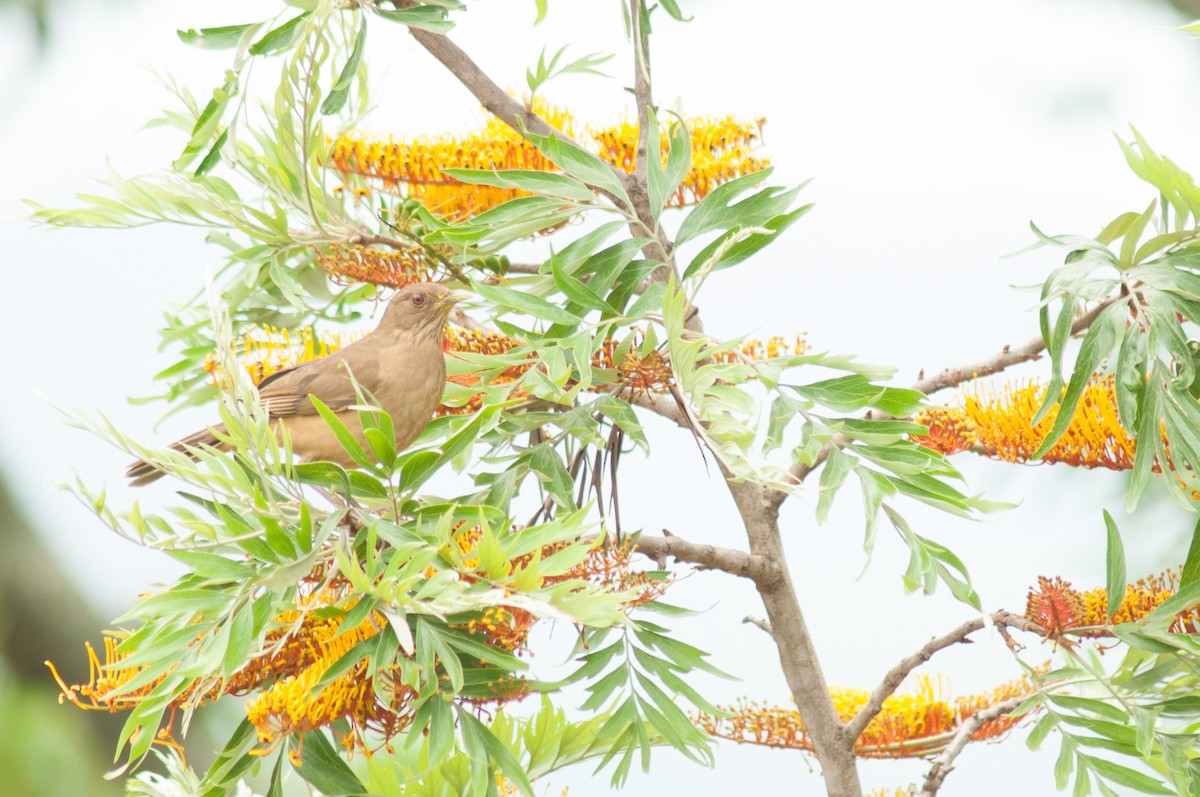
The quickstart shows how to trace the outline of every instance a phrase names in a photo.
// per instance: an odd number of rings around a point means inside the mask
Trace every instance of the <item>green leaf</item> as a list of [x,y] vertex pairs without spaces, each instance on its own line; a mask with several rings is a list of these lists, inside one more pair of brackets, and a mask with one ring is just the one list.
[[533,797],[533,788],[524,769],[516,758],[501,741],[468,710],[460,708],[458,712],[460,725],[465,736],[469,735],[479,740],[490,758],[496,763],[503,774],[518,786],[526,797]]
[[1194,528],[1186,559],[1182,569],[1179,585],[1180,589],[1200,580],[1200,520]]
[[787,212],[797,194],[805,184],[789,190],[774,186],[770,186],[738,202],[732,202],[736,197],[760,184],[770,176],[772,169],[768,168],[732,180],[716,188],[707,196],[684,218],[676,238],[676,245],[713,230],[726,230],[736,227],[757,227]]
[[340,418],[313,394],[308,397],[318,412],[325,421],[347,454],[360,466],[366,468],[374,468],[376,463],[369,457],[361,445]]
[[580,305],[589,310],[594,310],[614,316],[620,315],[619,311],[614,308],[598,295],[590,286],[571,275],[566,273],[555,258],[550,259],[552,277],[555,284],[570,301]]
[[831,446],[829,450],[829,456],[821,473],[816,518],[818,524],[823,524],[827,519],[835,495],[853,468],[856,461],[854,457],[843,453],[837,446]]
[[681,10],[675,0],[658,0],[661,7],[674,19],[681,22],[689,22],[694,18],[689,16],[684,16]]
[[1110,619],[1114,617],[1124,598],[1126,589],[1126,560],[1123,545],[1118,528],[1107,510],[1102,510],[1107,532],[1106,580],[1107,600],[1106,616]]
[[779,234],[815,206],[808,204],[787,213],[776,216],[754,227],[768,232],[756,232],[742,237],[731,245],[727,243],[744,233],[741,227],[731,229],[712,242],[693,258],[683,273],[683,279],[688,279],[703,271],[708,272],[726,269],[743,262],[775,240]]
[[297,37],[299,24],[309,17],[311,12],[306,11],[289,20],[276,28],[271,30],[249,47],[250,54],[256,56],[271,55],[282,51],[291,47]]
[[262,23],[249,23],[247,24],[195,29],[177,30],[177,35],[182,42],[188,45],[206,49],[225,49],[236,47],[242,39],[246,32],[260,27]]
[[662,201],[666,203],[686,178],[691,169],[692,163],[692,148],[690,131],[681,120],[671,126],[669,145],[665,174],[666,180],[665,195]]
[[442,34],[447,32],[453,28],[453,24],[446,17],[446,10],[429,4],[406,9],[386,9],[373,4],[371,9],[381,17],[407,26],[411,28]]
[[340,112],[345,105],[349,95],[349,90],[353,79],[358,71],[364,51],[367,31],[367,21],[364,15],[350,55],[328,95],[323,102],[320,109],[323,115],[331,115]]
[[1080,753],[1079,758],[1084,761],[1099,775],[1115,783],[1132,788],[1147,794],[1168,795],[1175,794],[1172,790],[1163,785],[1160,781],[1152,777],[1122,765],[1103,759],[1085,755]]
[[559,505],[571,509],[574,505],[573,495],[574,484],[566,468],[553,448],[547,444],[542,444],[535,448],[530,462],[530,466],[543,486],[554,498]]
[[487,299],[502,307],[530,315],[536,318],[558,324],[577,325],[581,319],[561,308],[539,297],[506,286],[473,283],[474,290]]
[[283,764],[285,757],[282,750],[276,756],[276,761],[271,773],[268,789],[265,797],[284,797],[283,784]]
[[220,135],[196,169],[194,173],[194,177],[202,177],[214,168],[220,161],[220,153],[227,140],[228,134],[228,127]]
[[595,194],[580,181],[568,175],[534,170],[486,170],[455,168],[448,168],[443,170],[445,174],[465,184],[491,186],[526,191],[530,193],[558,197],[586,205],[594,204],[596,199]]
[[837,411],[854,411],[869,405],[883,393],[883,388],[873,384],[863,376],[856,374],[851,374],[796,387],[795,391],[805,398]]
[[293,738],[291,742],[293,748],[301,757],[301,763],[295,768],[303,779],[319,790],[325,797],[342,797],[365,794],[367,791],[352,771],[331,744],[322,731],[314,731],[303,735],[301,744]]
[[[1124,305],[1118,303],[1105,310],[1089,329],[1082,344],[1066,391],[1061,400],[1058,411],[1051,429],[1031,458],[1040,460],[1069,427],[1080,398],[1103,358],[1109,354],[1117,343],[1118,324],[1123,328],[1120,315],[1110,312],[1115,308],[1122,313],[1126,312]],[[1044,406],[1053,404],[1055,396],[1047,392]]]
[[577,178],[585,184],[607,192],[628,208],[633,206],[620,179],[612,166],[591,153],[553,133],[547,136],[538,135],[528,131],[523,131],[524,136],[544,155],[564,172]]

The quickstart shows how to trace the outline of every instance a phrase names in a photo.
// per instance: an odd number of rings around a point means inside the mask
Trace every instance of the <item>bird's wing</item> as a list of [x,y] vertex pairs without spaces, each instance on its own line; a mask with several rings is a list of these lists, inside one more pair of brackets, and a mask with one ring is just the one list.
[[372,384],[378,364],[355,357],[343,357],[340,353],[274,373],[259,383],[259,393],[263,405],[267,406],[272,417],[316,414],[316,409],[308,397],[313,395],[334,412],[342,410],[358,401],[355,391],[343,361],[347,362],[360,384]]

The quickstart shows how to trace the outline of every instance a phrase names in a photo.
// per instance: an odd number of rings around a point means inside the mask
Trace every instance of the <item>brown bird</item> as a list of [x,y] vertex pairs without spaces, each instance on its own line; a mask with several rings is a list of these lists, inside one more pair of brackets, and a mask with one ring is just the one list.
[[[405,449],[423,430],[439,404],[447,380],[442,345],[443,326],[455,303],[470,296],[434,283],[422,283],[404,287],[392,297],[375,331],[331,355],[271,374],[258,385],[261,402],[275,425],[286,427],[295,453],[304,460],[333,462],[348,468],[355,466],[309,398],[313,395],[334,412],[362,445],[367,445],[356,411],[347,408],[359,402],[350,375],[377,400],[381,408],[392,417],[397,451]],[[216,435],[226,432],[222,424],[179,439],[171,448],[185,454],[198,447],[225,448]],[[128,468],[126,475],[134,486],[145,485],[165,475],[153,465],[140,459]]]

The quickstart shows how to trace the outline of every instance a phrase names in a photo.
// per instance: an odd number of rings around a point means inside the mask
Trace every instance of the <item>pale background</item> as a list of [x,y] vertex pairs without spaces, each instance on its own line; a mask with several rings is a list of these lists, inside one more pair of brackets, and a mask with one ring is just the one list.
[[[1048,250],[1002,260],[1032,242],[1030,219],[1049,232],[1093,234],[1118,213],[1143,208],[1154,194],[1131,175],[1112,136],[1134,122],[1156,148],[1186,167],[1200,168],[1199,44],[1172,28],[1185,21],[1163,4],[1109,0],[896,3],[760,2],[691,2],[687,26],[660,19],[651,45],[658,102],[689,112],[766,117],[765,148],[784,184],[816,177],[803,196],[819,205],[758,260],[713,278],[703,310],[709,332],[726,335],[807,332],[814,346],[900,367],[899,385],[913,381],[919,372],[970,362],[1035,335],[1034,295],[1009,288],[1038,282],[1062,255]],[[0,465],[22,504],[103,616],[116,616],[137,593],[176,574],[167,558],[119,540],[49,482],[78,472],[122,503],[134,497],[119,479],[126,456],[55,422],[43,398],[94,409],[149,439],[167,439],[206,422],[204,413],[185,415],[153,429],[160,407],[130,407],[124,398],[154,392],[150,376],[173,361],[157,351],[156,328],[168,303],[191,296],[219,255],[194,231],[159,226],[134,232],[49,231],[11,222],[0,227],[5,284],[0,294],[4,375],[0,380]],[[191,50],[178,42],[174,29],[251,21],[273,5],[226,1],[209,3],[68,4],[58,9],[49,51],[39,57],[19,16],[0,14],[0,217],[18,219],[21,196],[63,205],[74,190],[95,191],[107,158],[123,174],[151,170],[171,160],[182,144],[174,135],[139,128],[170,100],[153,73],[169,71],[200,96],[219,82],[227,54]],[[1180,560],[1193,519],[1159,499],[1136,519],[1124,516],[1122,476],[961,460],[973,488],[1021,505],[981,524],[905,507],[917,531],[947,544],[968,563],[986,607],[1022,611],[1026,589],[1039,574],[1061,575],[1084,587],[1103,584],[1103,506],[1113,512],[1125,536],[1133,577]],[[875,558],[863,578],[861,502],[852,482],[823,528],[812,522],[812,502],[789,501],[783,523],[795,578],[831,683],[870,687],[895,660],[970,616],[946,595],[905,597],[899,579],[907,557],[895,535],[882,528]],[[550,84],[547,94],[587,122],[606,123],[628,114],[629,69],[616,4],[552,2],[548,21],[532,30],[533,2],[475,3],[454,36],[500,84],[519,89],[540,47],[572,44],[572,53],[619,50],[607,68],[623,82],[571,78]],[[743,546],[736,515],[719,481],[708,476],[690,439],[651,423],[656,466],[629,456],[622,484],[627,524],[732,546]],[[788,700],[770,640],[740,619],[763,611],[748,584],[701,573],[672,589],[671,601],[706,611],[677,628],[743,681],[705,683],[710,697]],[[378,127],[405,133],[466,131],[483,118],[475,101],[399,29],[375,23],[370,36]],[[824,793],[800,753],[724,745],[711,772],[662,752],[651,775],[633,775],[625,794]],[[1003,745],[971,746],[947,782],[946,795],[1051,794],[1053,753],[1029,754],[1018,732]],[[957,693],[981,691],[1018,673],[995,639],[940,655],[935,663]],[[923,776],[923,764],[883,762],[862,767],[869,786],[900,786]],[[605,793],[608,781],[581,767],[551,781],[579,796]],[[165,489],[145,494],[147,502],[170,498]]]

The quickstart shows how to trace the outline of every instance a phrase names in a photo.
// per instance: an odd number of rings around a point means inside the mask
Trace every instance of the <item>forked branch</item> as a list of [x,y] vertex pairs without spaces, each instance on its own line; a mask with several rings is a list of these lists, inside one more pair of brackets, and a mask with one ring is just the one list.
[[[1040,335],[1017,347],[1005,346],[1000,352],[985,359],[971,364],[944,369],[932,377],[922,378],[912,385],[913,389],[929,395],[944,389],[951,388],[978,377],[998,373],[1014,365],[1036,359],[1045,351],[1046,343]],[[832,442],[821,448],[811,464],[797,462],[789,471],[791,478],[797,483],[801,483],[828,459],[831,446],[842,446],[850,442],[851,438],[839,434]],[[1087,330],[1105,309],[1121,297],[1112,297],[1101,302],[1076,320],[1072,325],[1070,334],[1074,336]],[[777,490],[771,499],[778,507],[786,498],[788,493]]]
[[866,703],[846,725],[846,733],[853,739],[857,739],[881,710],[886,699],[892,695],[910,673],[917,667],[926,662],[936,653],[953,645],[970,642],[970,636],[990,623],[999,628],[1014,628],[1027,631],[1039,631],[1038,627],[1026,618],[1006,611],[996,611],[987,618],[978,617],[964,623],[950,632],[930,640],[917,651],[903,659],[888,671],[879,685],[873,690]]
[[949,745],[934,761],[925,779],[919,797],[935,797],[948,774],[954,769],[953,762],[971,740],[974,733],[989,722],[1011,713],[1028,698],[1022,697],[1014,697],[1000,702],[978,712],[962,722]]

